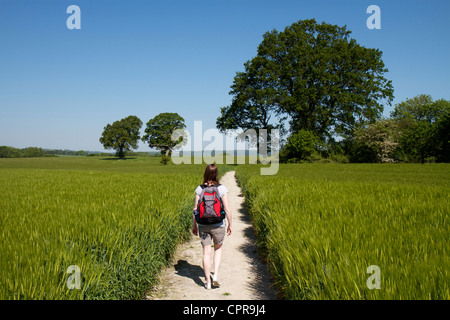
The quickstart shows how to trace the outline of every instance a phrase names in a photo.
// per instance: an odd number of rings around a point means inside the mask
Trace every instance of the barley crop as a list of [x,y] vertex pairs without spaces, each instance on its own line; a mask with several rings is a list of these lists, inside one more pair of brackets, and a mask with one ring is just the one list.
[[[237,172],[238,180],[243,187],[251,217],[255,226],[259,244],[264,248],[267,260],[282,292],[287,299],[450,299],[449,216],[449,165],[421,166],[417,165],[302,164],[298,165],[282,165],[279,174],[272,176],[259,176],[254,166],[239,166]],[[369,288],[367,268],[372,265],[379,266],[381,289]]]

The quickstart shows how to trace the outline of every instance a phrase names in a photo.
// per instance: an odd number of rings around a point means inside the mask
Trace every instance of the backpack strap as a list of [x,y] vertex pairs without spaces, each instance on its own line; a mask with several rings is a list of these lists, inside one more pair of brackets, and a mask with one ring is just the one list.
[[214,184],[213,188],[216,192],[217,196],[219,199],[220,201],[221,199],[220,193],[218,187],[221,185],[219,184],[215,185]]
[[200,194],[199,197],[199,204],[202,200],[203,196],[204,195],[206,186],[202,185],[201,184],[201,189],[202,189]]
[[221,198],[220,193],[218,188],[220,185],[221,184],[217,184],[213,186],[209,187],[207,185],[203,184],[200,185],[202,191],[199,197],[199,201],[201,200],[204,194],[206,188],[213,188],[216,192],[217,196],[221,203],[222,205],[222,196]]
[[219,201],[221,209],[222,212],[224,209],[222,198],[220,195],[219,189],[217,188],[221,185],[219,184],[217,184],[212,187],[216,192],[217,196],[217,197]]

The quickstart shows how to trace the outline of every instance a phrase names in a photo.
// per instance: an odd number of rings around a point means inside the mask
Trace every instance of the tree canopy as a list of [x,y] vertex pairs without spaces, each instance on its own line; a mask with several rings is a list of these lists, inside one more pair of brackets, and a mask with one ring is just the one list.
[[268,126],[270,115],[289,117],[291,133],[306,130],[311,132],[323,142],[336,134],[341,135],[350,134],[357,125],[373,122],[381,116],[385,103],[390,104],[393,98],[393,84],[383,76],[387,71],[381,58],[382,54],[381,50],[363,47],[350,37],[350,32],[344,27],[324,23],[318,24],[315,19],[298,21],[281,32],[274,30],[265,33],[256,57],[245,63],[245,71],[236,74],[231,92],[233,100],[231,105],[221,109],[221,115],[217,121],[217,127],[221,129],[233,127]]
[[280,116],[281,114],[277,104],[275,87],[273,83],[257,61],[259,57],[255,57],[252,61],[248,61],[244,64],[245,68],[245,72],[238,72],[235,77],[229,93],[234,96],[230,106],[221,108],[221,113],[216,122],[217,127],[222,133],[229,129],[263,129],[282,128],[284,118]]
[[421,94],[417,96],[406,100],[396,105],[394,110],[390,116],[397,121],[403,133],[401,140],[403,152],[413,158],[417,158],[420,162],[424,163],[426,158],[435,156],[438,161],[444,161],[448,162],[450,159],[450,150],[449,146],[450,134],[450,101],[442,99],[434,101],[430,95]]
[[140,133],[139,131],[142,125],[142,121],[136,116],[131,115],[115,122],[112,124],[107,124],[104,128],[102,135],[99,140],[103,145],[105,149],[112,149],[116,150],[116,155],[120,159],[124,159],[127,151],[138,148],[138,141],[140,137]]
[[183,141],[183,136],[173,142],[172,137],[173,132],[178,129],[184,129],[185,127],[184,119],[176,113],[161,113],[149,120],[146,125],[145,134],[142,138],[142,141],[147,142],[150,148],[155,148],[161,151],[162,159],[162,163],[167,164],[168,158],[175,147]]

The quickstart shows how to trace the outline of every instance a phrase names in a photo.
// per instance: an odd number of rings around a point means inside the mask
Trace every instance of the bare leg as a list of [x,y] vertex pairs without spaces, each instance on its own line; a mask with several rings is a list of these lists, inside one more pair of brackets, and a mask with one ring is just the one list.
[[210,275],[211,271],[211,247],[210,245],[206,245],[204,246],[203,247],[203,267],[205,275],[206,283],[210,285],[211,283]]
[[222,244],[218,244],[220,245],[214,245],[214,279],[217,280],[218,280],[219,269],[221,261],[222,255]]

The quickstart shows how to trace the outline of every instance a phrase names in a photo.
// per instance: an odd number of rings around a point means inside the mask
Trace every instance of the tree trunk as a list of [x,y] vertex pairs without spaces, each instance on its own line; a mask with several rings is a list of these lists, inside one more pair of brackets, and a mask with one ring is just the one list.
[[117,154],[120,160],[121,159],[125,159],[124,146],[120,146],[118,151]]
[[165,165],[167,165],[168,162],[170,158],[171,151],[172,150],[168,149],[164,152],[164,150],[161,150],[161,163]]

